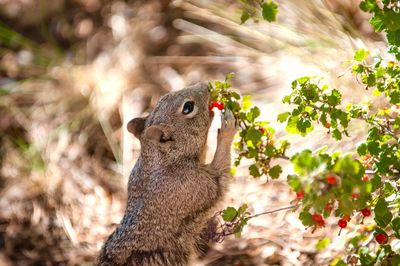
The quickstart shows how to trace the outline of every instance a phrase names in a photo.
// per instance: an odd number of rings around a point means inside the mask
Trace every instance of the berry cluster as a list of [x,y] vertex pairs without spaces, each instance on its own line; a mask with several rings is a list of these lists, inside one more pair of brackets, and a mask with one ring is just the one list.
[[[315,213],[311,215],[311,216],[314,226],[314,230],[319,227],[324,227],[325,225],[325,221],[323,217],[320,213]],[[339,233],[340,235],[341,230],[347,227],[348,223],[351,219],[350,215],[345,214],[338,220],[337,225],[338,225],[340,229]],[[382,233],[378,233],[380,234],[376,234],[375,238],[376,240],[379,244],[386,243],[387,240],[387,236]],[[365,208],[360,210],[360,211],[363,216],[362,221],[363,221],[365,217],[367,217],[371,216],[371,211],[369,208]],[[325,206],[325,210],[328,214],[329,213],[333,210],[333,205],[329,203]],[[297,199],[301,199],[305,196],[303,192],[298,192],[296,193]]]
[[[324,217],[321,213],[316,212],[311,215],[312,223],[314,230],[319,227],[325,226],[325,222]],[[339,177],[334,174],[330,173],[325,176],[324,182],[329,186],[335,186],[339,184]],[[338,220],[337,224],[340,229],[339,234],[341,230],[347,227],[351,219],[350,215],[345,214]],[[323,208],[325,217],[329,216],[329,215],[334,209],[334,201],[331,201],[325,204],[324,210]],[[370,208],[366,207],[359,210],[362,215],[362,219],[360,223],[363,223],[364,218],[371,216],[372,213]],[[387,242],[387,235],[380,233],[375,236],[376,241],[381,244]],[[296,201],[300,202],[304,199],[306,194],[303,190],[295,191],[296,195]],[[352,193],[351,198],[356,201],[360,197],[360,193]],[[364,175],[362,178],[362,181],[369,181],[369,177]]]

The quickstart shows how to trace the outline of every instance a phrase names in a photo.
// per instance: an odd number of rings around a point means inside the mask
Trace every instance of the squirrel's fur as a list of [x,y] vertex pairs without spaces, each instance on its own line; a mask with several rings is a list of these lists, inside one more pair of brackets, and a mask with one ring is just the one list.
[[[196,246],[203,229],[216,210],[216,204],[221,200],[224,193],[227,180],[230,175],[230,147],[237,128],[233,115],[228,109],[222,117],[222,124],[218,134],[217,147],[214,158],[210,164],[204,164],[202,159],[206,146],[208,131],[214,114],[208,110],[210,97],[207,85],[200,83],[179,91],[170,93],[162,97],[155,108],[147,118],[135,118],[128,123],[128,130],[136,136],[141,142],[141,153],[130,175],[128,185],[128,199],[125,213],[121,222],[105,243],[97,260],[97,265],[188,265],[191,259],[196,252]],[[194,104],[193,111],[188,114],[183,114],[184,104],[189,101]]]

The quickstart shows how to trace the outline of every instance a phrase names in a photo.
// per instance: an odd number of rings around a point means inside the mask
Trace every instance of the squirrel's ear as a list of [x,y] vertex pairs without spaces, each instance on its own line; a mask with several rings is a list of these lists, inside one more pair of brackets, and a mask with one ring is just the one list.
[[154,125],[147,128],[144,133],[145,138],[150,140],[156,143],[161,143],[163,144],[168,142],[173,141],[173,139],[169,131],[166,126],[160,125]]
[[128,131],[134,135],[135,137],[139,138],[139,137],[143,131],[144,130],[146,118],[135,118],[128,122],[127,127]]

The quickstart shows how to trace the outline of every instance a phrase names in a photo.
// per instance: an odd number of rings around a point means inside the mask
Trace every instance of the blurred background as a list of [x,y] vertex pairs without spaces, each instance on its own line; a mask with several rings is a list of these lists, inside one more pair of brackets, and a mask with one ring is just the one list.
[[[281,98],[289,92],[291,80],[304,75],[323,75],[328,82],[342,91],[346,102],[368,101],[368,95],[359,83],[348,72],[349,61],[355,50],[362,47],[383,52],[386,44],[382,36],[375,33],[368,22],[369,16],[358,8],[359,0],[315,0],[279,1],[278,22],[250,21],[240,26],[240,1],[222,0],[159,1],[155,0],[120,1],[102,0],[0,0],[0,265],[91,265],[104,240],[120,221],[125,206],[127,177],[138,155],[139,144],[125,129],[126,122],[151,110],[161,95],[193,83],[223,78],[228,72],[235,72],[234,86],[243,94],[252,94],[255,104],[262,108],[263,116],[277,128],[277,137],[288,137],[293,144],[290,152],[305,148],[315,148],[329,143],[332,150],[353,148],[357,140],[357,132],[339,146],[326,137],[326,130],[318,130],[308,138],[285,136],[283,125],[276,123],[276,114],[289,109],[281,104]],[[198,264],[225,265],[326,265],[344,250],[345,237],[352,232],[343,232],[340,238],[329,222],[325,229],[312,233],[304,228],[294,212],[280,212],[251,220],[241,239],[229,238],[210,249],[206,255],[199,259]],[[233,180],[226,204],[237,205],[247,202],[253,214],[288,205],[295,197],[283,180],[249,179],[245,164]],[[323,248],[316,243],[325,237],[331,238],[330,244]],[[210,137],[210,155],[215,147],[215,138]],[[218,124],[214,123],[210,135],[214,136]]]

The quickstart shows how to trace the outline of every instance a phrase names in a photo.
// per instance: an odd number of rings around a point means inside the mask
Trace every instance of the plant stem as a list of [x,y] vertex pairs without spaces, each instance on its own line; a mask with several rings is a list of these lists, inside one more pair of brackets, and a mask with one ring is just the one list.
[[283,207],[276,209],[268,211],[262,212],[257,214],[251,215],[247,217],[249,219],[264,215],[268,214],[272,214],[273,213],[285,210],[293,209],[299,206],[300,205],[290,205],[292,206]]

